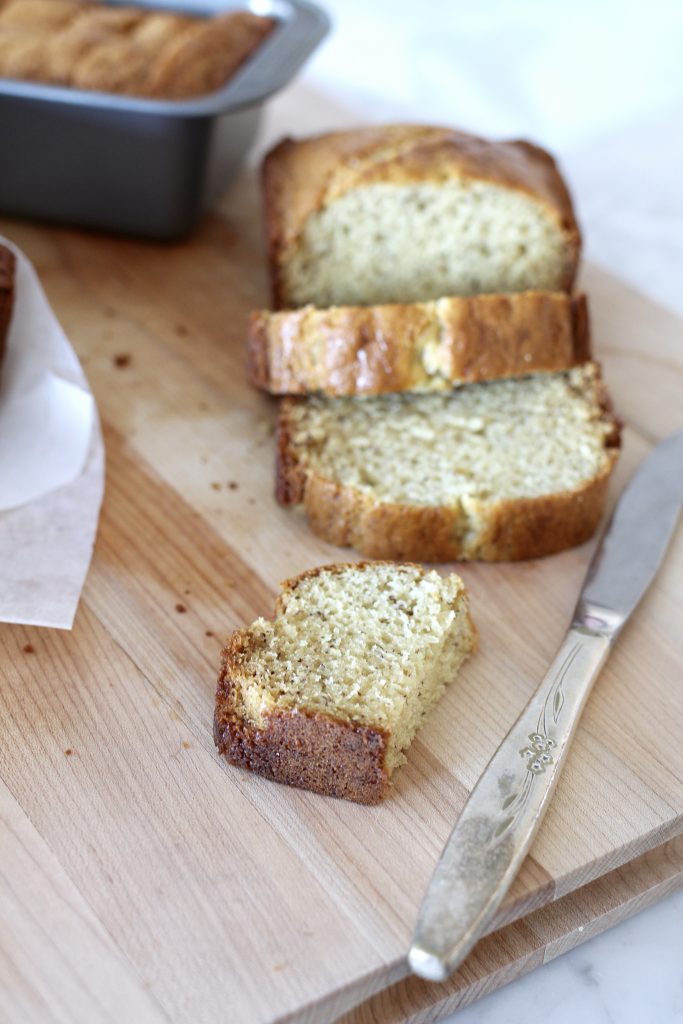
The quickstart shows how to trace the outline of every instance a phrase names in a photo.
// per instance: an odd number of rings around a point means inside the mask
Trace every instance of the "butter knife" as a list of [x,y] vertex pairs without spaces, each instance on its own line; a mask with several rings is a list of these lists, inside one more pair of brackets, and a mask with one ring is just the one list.
[[589,692],[619,634],[657,572],[677,522],[683,498],[683,430],[660,443],[642,463],[624,491],[590,564],[569,630],[547,674],[487,766],[469,798],[444,849],[422,903],[408,958],[412,972],[427,980],[444,981],[462,961],[488,926],[520,867],[547,808]]

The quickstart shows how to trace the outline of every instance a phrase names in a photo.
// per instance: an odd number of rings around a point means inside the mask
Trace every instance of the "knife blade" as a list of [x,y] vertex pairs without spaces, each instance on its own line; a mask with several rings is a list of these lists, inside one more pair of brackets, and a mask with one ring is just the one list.
[[625,489],[615,509],[610,522],[589,566],[574,616],[574,622],[616,636],[634,609],[659,568],[677,521],[683,499],[683,430],[662,441],[643,462]]
[[444,981],[468,954],[491,920],[520,867],[550,801],[586,700],[615,640],[655,576],[674,532],[683,500],[683,430],[664,440],[646,457],[623,492],[588,569],[570,627],[544,679],[490,761],[471,794],[444,849],[423,900],[408,955],[411,971],[426,980]]

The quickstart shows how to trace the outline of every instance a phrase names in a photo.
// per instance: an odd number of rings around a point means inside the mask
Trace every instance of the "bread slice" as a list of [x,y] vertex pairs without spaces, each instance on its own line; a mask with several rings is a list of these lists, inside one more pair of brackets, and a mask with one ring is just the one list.
[[299,141],[285,139],[266,156],[263,172],[265,210],[274,306],[280,308],[305,306],[368,305],[425,301],[445,296],[537,290],[571,290],[580,249],[580,237],[569,194],[551,155],[524,141],[495,143],[449,129],[414,125],[392,125],[323,135]]
[[4,356],[8,331],[14,303],[15,285],[15,257],[11,250],[4,245],[0,245],[0,365]]
[[455,574],[444,578],[419,566],[388,563],[357,563],[319,567],[285,582],[271,622],[260,618],[249,628],[235,631],[224,649],[216,699],[214,734],[217,748],[229,761],[275,781],[370,805],[386,795],[393,771],[406,760],[404,754],[421,724],[477,642],[462,581]]
[[362,398],[282,398],[278,425],[277,496],[281,504],[303,503],[314,532],[333,544],[352,546],[368,557],[444,561],[461,559],[514,560],[543,556],[585,541],[595,531],[603,510],[608,480],[618,454],[619,432],[596,364],[588,363],[565,372],[468,385],[448,393],[420,395],[401,394]]
[[249,368],[252,385],[276,394],[303,394],[319,391],[331,396],[448,390],[455,384],[567,369],[590,358],[587,305],[584,295],[572,298],[565,293],[532,291],[518,294],[444,298],[432,302],[364,307],[334,307],[322,310],[310,306],[294,311],[270,313],[264,310],[252,314],[249,333]]

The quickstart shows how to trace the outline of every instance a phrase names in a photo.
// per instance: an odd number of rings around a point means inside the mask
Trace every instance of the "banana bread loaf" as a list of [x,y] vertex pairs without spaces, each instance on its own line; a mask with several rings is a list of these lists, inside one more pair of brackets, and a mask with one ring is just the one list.
[[553,158],[545,151],[524,141],[492,142],[450,129],[412,125],[394,125],[327,134],[298,141],[285,139],[266,156],[263,171],[265,211],[274,304],[276,308],[421,302],[448,296],[533,290],[571,290],[580,249],[580,238],[569,195]]
[[272,30],[275,20],[242,10],[207,18],[193,17],[131,6],[108,5],[82,0],[7,0],[0,4],[0,76],[101,91],[172,100],[187,98],[211,92],[225,84]]
[[463,583],[455,574],[445,578],[416,566],[385,563],[363,563],[316,568],[284,583],[276,605],[274,622],[261,619],[232,635],[225,646],[216,699],[214,734],[218,750],[232,763],[282,783],[364,803],[376,803],[387,793],[393,771],[406,760],[404,753],[421,724],[476,643]]

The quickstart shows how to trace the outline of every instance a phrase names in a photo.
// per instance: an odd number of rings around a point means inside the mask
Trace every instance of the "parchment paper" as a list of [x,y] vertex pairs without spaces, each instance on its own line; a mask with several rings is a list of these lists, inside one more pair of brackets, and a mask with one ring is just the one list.
[[33,267],[20,250],[5,238],[0,240],[14,251],[17,261],[15,304],[1,373],[0,400],[0,621],[71,629],[91,558],[104,488],[104,449],[95,402],[75,353],[51,309]]

